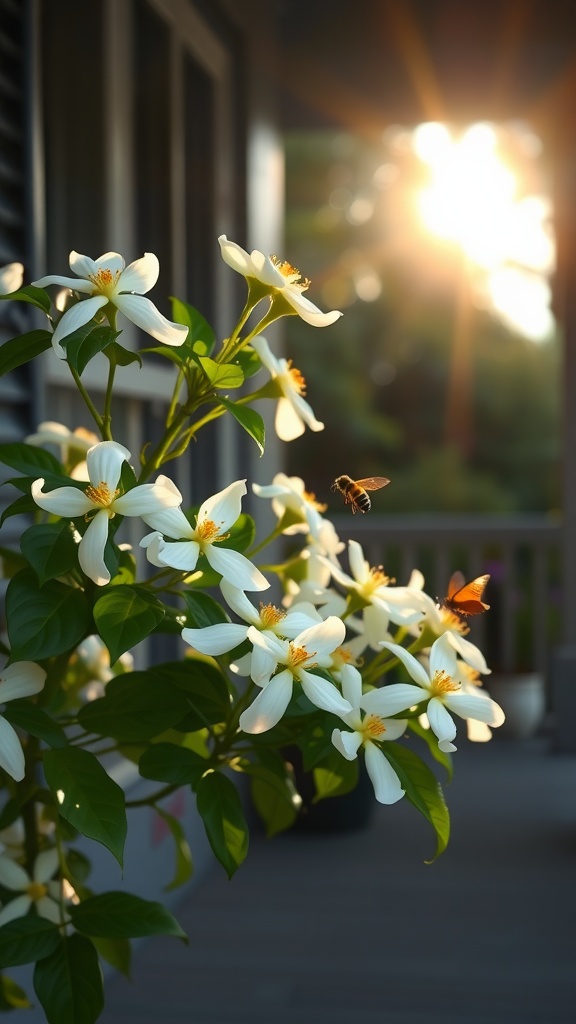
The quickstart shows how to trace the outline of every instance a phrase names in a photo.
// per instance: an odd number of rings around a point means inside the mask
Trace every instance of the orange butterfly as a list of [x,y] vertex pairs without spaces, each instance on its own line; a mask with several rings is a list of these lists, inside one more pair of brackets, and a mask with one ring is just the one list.
[[448,584],[448,593],[443,602],[443,606],[462,616],[469,616],[478,614],[489,609],[489,605],[483,602],[482,598],[487,584],[490,578],[488,574],[479,577],[466,584],[465,578],[459,570],[452,575]]

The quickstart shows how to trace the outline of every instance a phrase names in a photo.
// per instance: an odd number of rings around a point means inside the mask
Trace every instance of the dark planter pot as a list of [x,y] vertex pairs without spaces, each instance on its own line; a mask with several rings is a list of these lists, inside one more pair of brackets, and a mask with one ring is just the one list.
[[302,799],[302,806],[293,828],[298,831],[307,832],[339,832],[359,830],[365,828],[369,825],[375,804],[373,788],[365,768],[363,760],[359,761],[359,779],[355,789],[341,796],[328,797],[317,802],[313,802],[316,793],[312,771],[304,771],[300,749],[292,747],[283,751],[285,758],[293,766],[296,787]]

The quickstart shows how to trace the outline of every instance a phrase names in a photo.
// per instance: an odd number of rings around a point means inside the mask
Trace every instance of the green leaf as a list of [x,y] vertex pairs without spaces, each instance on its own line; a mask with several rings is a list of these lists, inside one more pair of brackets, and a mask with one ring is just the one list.
[[451,781],[453,774],[453,760],[450,754],[440,750],[437,738],[431,729],[427,729],[422,726],[417,718],[409,718],[407,724],[407,729],[421,738],[426,744],[433,758],[445,768],[448,776],[448,781]]
[[10,978],[5,975],[0,975],[0,1012],[9,1011],[13,1009],[28,1009],[33,1007],[23,989]]
[[192,657],[188,657],[179,662],[168,663],[155,669],[155,673],[160,680],[167,678],[185,694],[188,714],[175,726],[179,731],[193,732],[207,726],[214,725],[226,720],[230,710],[230,700],[227,679],[217,666],[209,662]]
[[349,761],[342,756],[334,747],[321,764],[314,766],[313,775],[316,792],[313,800],[313,804],[327,797],[341,796],[351,791],[356,787],[358,780],[358,760]]
[[51,347],[52,334],[45,330],[35,330],[28,333],[14,338],[7,341],[0,346],[0,377],[5,375],[20,366],[28,362]]
[[139,762],[139,770],[141,775],[146,778],[173,784],[178,786],[197,783],[207,769],[207,761],[194,751],[176,744],[167,742],[159,742],[148,748],[142,755]]
[[105,695],[81,708],[78,716],[80,724],[88,731],[105,736],[110,736],[124,742],[140,742],[148,740],[179,723],[190,708],[185,691],[172,683],[169,673],[159,671],[165,666],[159,666],[150,672],[138,671],[115,677],[107,683]]
[[39,508],[29,494],[24,494],[4,509],[0,518],[0,527],[9,517],[17,515],[30,515],[35,513]]
[[57,948],[49,956],[37,962],[34,973],[34,989],[45,1013],[48,1024],[95,1024],[104,1007],[104,997],[102,979],[97,953],[93,943],[81,935],[75,934],[69,937],[63,936]]
[[97,600],[93,608],[94,619],[100,635],[110,651],[110,659],[112,664],[125,652],[134,646],[151,633],[164,617],[164,607],[156,597],[143,588],[129,585],[112,587]]
[[418,809],[434,828],[437,840],[437,846],[433,861],[446,849],[450,833],[450,823],[449,812],[445,802],[441,786],[429,767],[412,751],[396,743],[389,742],[381,745],[381,749],[397,773],[408,800]]
[[161,903],[145,900],[133,894],[118,891],[113,891],[91,897],[68,909],[73,925],[82,935],[112,938],[132,938],[163,934],[186,939],[186,935],[172,914]]
[[200,364],[212,387],[220,389],[221,388],[232,389],[240,387],[244,381],[244,376],[240,366],[233,364],[220,364],[209,358],[200,356],[199,359]]
[[248,848],[249,835],[239,795],[233,783],[225,776],[217,772],[211,772],[202,778],[197,787],[197,809],[203,821],[208,839],[215,855],[231,878],[246,856]]
[[95,325],[93,320],[62,340],[66,350],[66,357],[69,364],[81,375],[88,364],[95,356],[112,345],[120,332],[114,330],[106,325]]
[[155,811],[165,822],[173,837],[175,849],[175,870],[173,880],[163,887],[164,891],[171,891],[183,885],[192,877],[194,869],[190,848],[182,824],[172,815],[156,806]]
[[95,755],[78,748],[68,747],[46,751],[44,758],[44,768],[47,784],[56,800],[59,811],[63,818],[84,835],[106,846],[122,865],[123,851],[127,828],[124,795],[123,791],[107,774]]
[[0,295],[0,300],[19,301],[25,302],[31,304],[40,309],[46,314],[50,312],[51,302],[49,297],[44,289],[31,285],[26,285],[16,291],[4,295]]
[[265,426],[264,421],[258,412],[246,405],[231,402],[220,395],[219,401],[234,417],[248,434],[254,439],[260,451],[260,455],[264,454],[265,434]]
[[27,701],[14,701],[7,705],[3,715],[10,723],[42,740],[52,747],[61,748],[68,745],[66,734],[59,724],[53,720],[45,710]]
[[92,941],[100,957],[117,970],[129,978],[130,974],[132,954],[130,939],[117,938],[92,937]]
[[56,458],[49,452],[42,448],[21,442],[21,443],[0,444],[0,461],[24,475],[36,478],[45,476],[47,472],[58,476],[69,483],[66,478],[62,476],[62,467]]
[[71,525],[68,520],[61,520],[57,523],[37,525],[32,526],[23,533],[21,539],[21,551],[38,576],[40,587],[49,580],[66,575],[70,570],[78,565],[78,545],[75,541]]
[[129,365],[136,362],[141,368],[143,364],[142,359],[139,353],[128,349],[122,346],[117,341],[112,341],[106,348],[104,354],[109,358],[110,362],[116,365],[125,366]]
[[241,368],[245,379],[250,378],[261,369],[262,365],[260,358],[254,349],[249,346],[239,351],[234,358],[234,363],[237,363]]
[[18,572],[27,568],[27,563],[20,553],[0,545],[0,574],[4,580],[10,579]]
[[187,626],[191,628],[201,628],[229,621],[228,617],[219,603],[209,595],[199,591],[194,591],[186,590],[183,595],[187,608]]
[[[251,777],[251,793],[254,804],[265,825],[267,835],[270,837],[291,827],[297,818],[297,810],[294,800],[296,793],[288,778],[285,763],[279,755],[275,755],[273,761],[267,756],[268,765],[250,763],[243,766],[243,770]],[[266,755],[274,755],[274,751],[267,751]],[[270,764],[274,764],[274,771]]]
[[13,967],[29,963],[48,956],[58,946],[60,933],[57,925],[39,916],[28,915],[16,919],[0,927],[0,962],[3,967]]
[[49,581],[41,589],[35,573],[30,569],[17,574],[9,582],[6,595],[6,613],[13,660],[39,660],[66,652],[78,645],[87,632],[91,617],[90,610],[86,597],[82,591],[54,580]]
[[202,314],[193,306],[173,297],[172,302],[172,314],[174,321],[189,328],[189,332],[184,345],[178,350],[188,359],[188,353],[193,352],[200,356],[208,356],[214,347],[215,341],[214,331]]
[[237,521],[231,528],[226,539],[220,545],[221,547],[233,549],[240,552],[244,552],[253,544],[256,531],[254,520],[246,513],[241,513]]

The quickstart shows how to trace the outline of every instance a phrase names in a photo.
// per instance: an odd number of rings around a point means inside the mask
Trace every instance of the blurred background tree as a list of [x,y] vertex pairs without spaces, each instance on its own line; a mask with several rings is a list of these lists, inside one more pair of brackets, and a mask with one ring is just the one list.
[[422,125],[413,130],[392,126],[376,141],[328,130],[292,132],[286,136],[287,225],[284,257],[312,281],[310,297],[325,308],[341,308],[346,315],[327,333],[317,331],[312,339],[296,316],[286,322],[286,355],[306,371],[309,401],[326,427],[324,434],[307,434],[286,448],[290,472],[304,477],[309,488],[336,510],[340,499],[329,492],[335,476],[389,475],[393,484],[374,500],[380,512],[500,512],[553,510],[559,503],[559,428],[561,346],[552,312],[548,280],[554,268],[554,244],[546,169],[539,142],[526,124],[504,126],[477,125],[457,131],[442,125]]

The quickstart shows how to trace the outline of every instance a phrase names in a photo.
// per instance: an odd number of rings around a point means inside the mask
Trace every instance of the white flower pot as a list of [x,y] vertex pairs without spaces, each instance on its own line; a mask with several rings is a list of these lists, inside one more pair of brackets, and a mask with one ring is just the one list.
[[486,688],[491,696],[504,710],[507,719],[497,732],[513,738],[522,739],[528,738],[536,734],[543,720],[546,706],[546,698],[544,677],[540,673],[512,674],[495,675],[486,680]]

